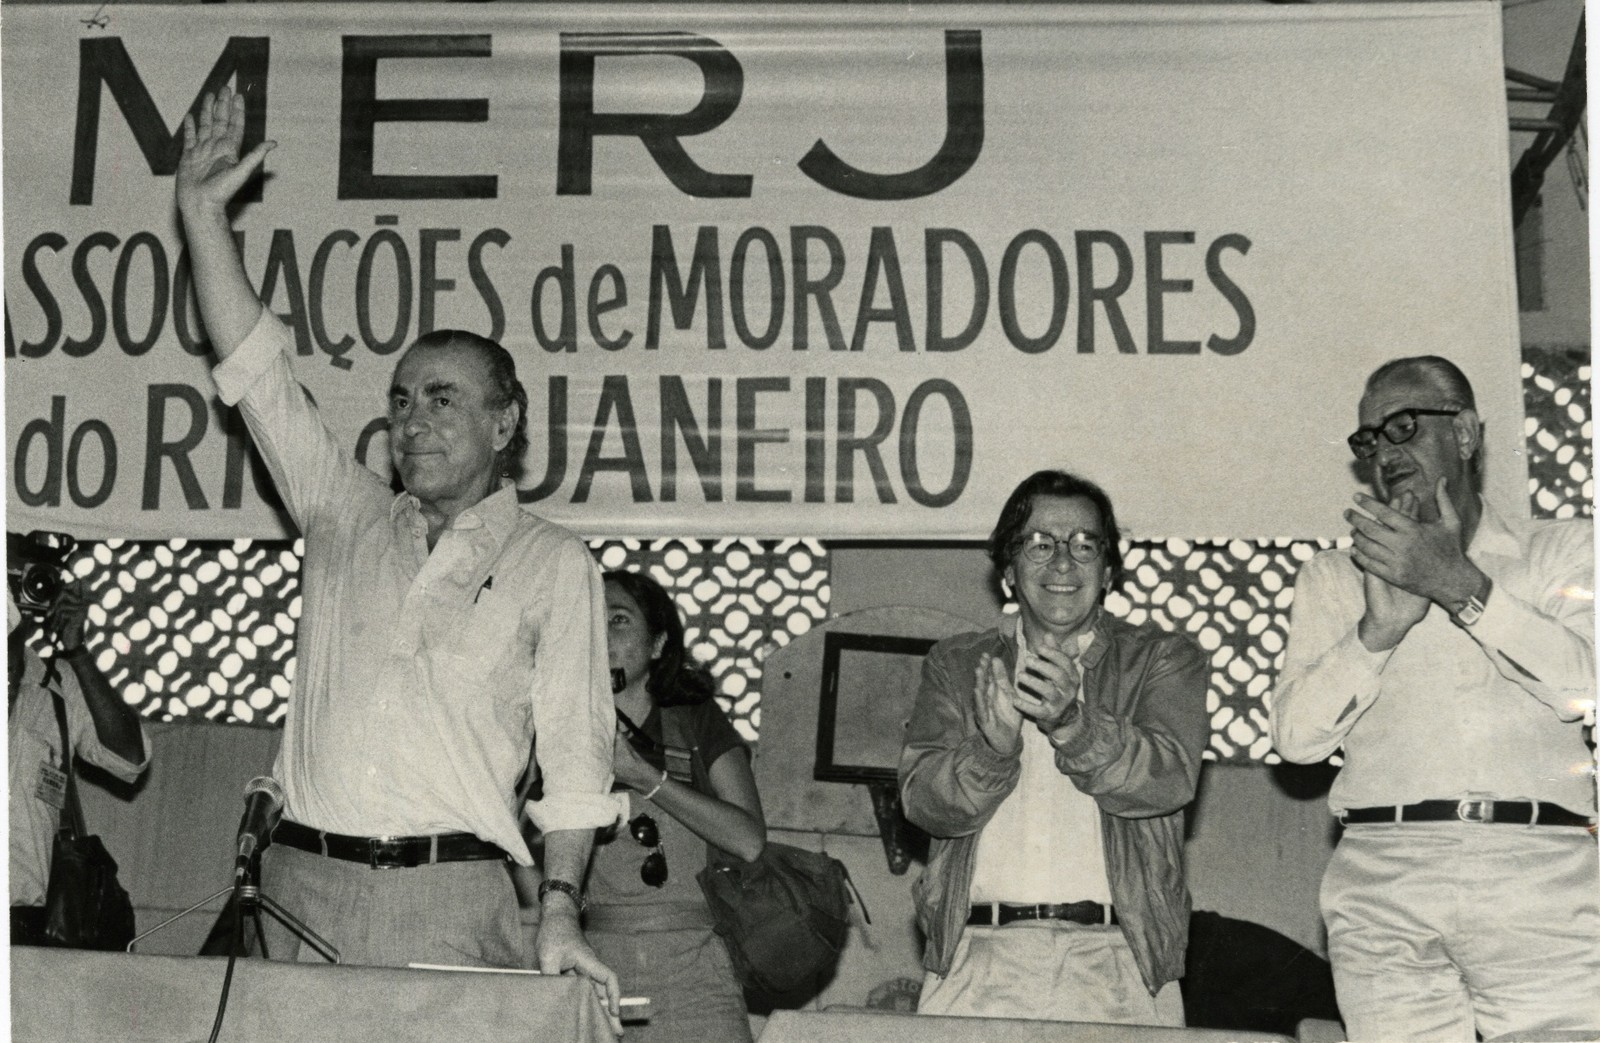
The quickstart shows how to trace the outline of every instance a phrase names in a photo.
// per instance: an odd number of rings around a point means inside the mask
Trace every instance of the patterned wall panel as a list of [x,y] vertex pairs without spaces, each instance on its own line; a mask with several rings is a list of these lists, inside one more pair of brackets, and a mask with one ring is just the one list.
[[[107,541],[74,548],[68,567],[87,584],[91,601],[90,647],[113,684],[146,716],[161,719],[197,718],[269,726],[281,723],[293,678],[294,637],[299,614],[300,542]],[[1273,762],[1266,733],[1266,709],[1286,642],[1294,579],[1299,566],[1332,542],[1287,539],[1264,542],[1175,540],[1125,544],[1129,582],[1108,604],[1116,614],[1186,632],[1211,656],[1212,674],[1208,702],[1212,731],[1208,759]],[[813,540],[659,540],[596,541],[591,547],[603,568],[645,569],[671,591],[685,615],[693,653],[711,664],[724,703],[747,738],[759,733],[762,662],[771,651],[829,618],[829,565],[825,547]],[[1524,352],[1525,438],[1534,513],[1546,517],[1592,516],[1593,495],[1589,361],[1586,351],[1530,348]]]

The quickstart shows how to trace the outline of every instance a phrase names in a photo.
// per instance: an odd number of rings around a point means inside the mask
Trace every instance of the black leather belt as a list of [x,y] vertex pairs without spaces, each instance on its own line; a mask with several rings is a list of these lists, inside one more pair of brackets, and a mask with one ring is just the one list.
[[416,836],[360,837],[325,832],[285,819],[273,831],[272,841],[309,852],[347,861],[363,863],[374,869],[408,868],[442,862],[503,859],[508,857],[502,849],[469,833],[456,833]]
[[1559,805],[1547,802],[1499,801],[1484,799],[1468,799],[1459,801],[1432,800],[1406,805],[1349,809],[1339,814],[1340,821],[1346,824],[1392,824],[1400,822],[1451,821],[1527,825],[1543,825],[1588,828],[1594,826],[1594,820],[1574,813]]
[[1060,920],[1089,925],[1114,925],[1119,922],[1114,907],[1093,901],[1080,901],[1075,903],[1024,905],[997,903],[978,903],[972,905],[967,925],[1001,926],[1020,920]]

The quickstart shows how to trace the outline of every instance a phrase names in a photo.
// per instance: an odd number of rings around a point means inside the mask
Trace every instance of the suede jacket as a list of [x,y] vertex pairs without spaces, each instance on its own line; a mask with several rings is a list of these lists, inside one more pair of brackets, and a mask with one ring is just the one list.
[[[1207,659],[1188,639],[1151,625],[1133,627],[1102,612],[1094,625],[1095,638],[1083,657],[1084,697],[1077,716],[1051,734],[1057,768],[1099,805],[1104,839],[1104,856],[1114,907],[1150,994],[1183,975],[1191,904],[1184,872],[1184,809],[1194,798],[1207,735]],[[913,889],[919,925],[927,938],[923,966],[940,975],[947,973],[970,911],[969,896],[979,833],[1018,783],[1021,755],[997,753],[975,725],[976,666],[982,652],[997,655],[1014,671],[1018,652],[1011,623],[1001,628],[956,636],[936,644],[924,660],[919,691],[899,765],[900,791],[906,817],[933,837],[926,870]]]

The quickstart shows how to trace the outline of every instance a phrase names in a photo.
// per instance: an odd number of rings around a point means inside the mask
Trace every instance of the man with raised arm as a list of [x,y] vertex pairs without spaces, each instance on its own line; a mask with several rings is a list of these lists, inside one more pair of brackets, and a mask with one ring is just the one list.
[[[404,491],[398,494],[333,441],[290,368],[292,338],[250,287],[226,209],[273,145],[265,142],[240,159],[245,107],[224,89],[186,122],[176,193],[204,327],[220,360],[213,373],[224,403],[237,404],[306,543],[294,692],[274,773],[286,793],[285,813],[262,860],[262,888],[338,947],[345,963],[400,965],[412,962],[520,967],[520,917],[505,858],[526,866],[532,858],[518,830],[514,791],[536,732],[545,796],[529,810],[547,838],[537,963],[547,973],[576,969],[603,986],[612,1016],[617,1014],[617,980],[590,950],[579,929],[581,887],[593,832],[617,815],[609,797],[615,713],[608,684],[603,583],[585,545],[570,533],[521,509],[509,478],[525,449],[525,396],[508,352],[488,339],[455,330],[426,333],[402,355],[387,391],[391,459]],[[268,935],[273,958],[316,958],[283,931]]]
[[1591,732],[1595,702],[1593,525],[1587,520],[1525,522],[1505,517],[1475,491],[1483,434],[1471,386],[1457,366],[1436,355],[1387,362],[1368,378],[1350,446],[1378,496],[1356,495],[1350,549],[1323,551],[1297,577],[1290,640],[1270,714],[1276,750],[1293,763],[1317,763],[1342,747],[1345,761],[1330,791],[1330,808],[1346,827],[1322,883],[1321,900],[1341,1017],[1352,1040],[1588,1039],[1600,1033],[1600,861],[1593,835],[1596,801]]

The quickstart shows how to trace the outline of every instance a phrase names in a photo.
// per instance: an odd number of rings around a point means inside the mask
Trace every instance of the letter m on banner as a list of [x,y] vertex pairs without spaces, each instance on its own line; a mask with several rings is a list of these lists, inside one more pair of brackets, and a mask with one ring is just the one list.
[[[181,116],[169,130],[119,36],[81,40],[75,137],[70,194],[71,205],[92,205],[99,135],[102,87],[109,88],[154,176],[174,175],[181,153]],[[247,104],[242,151],[248,151],[264,139],[266,122],[269,37],[231,37],[186,111],[196,113],[204,96],[231,82]],[[240,201],[260,201],[263,181],[255,179],[240,192]]]

